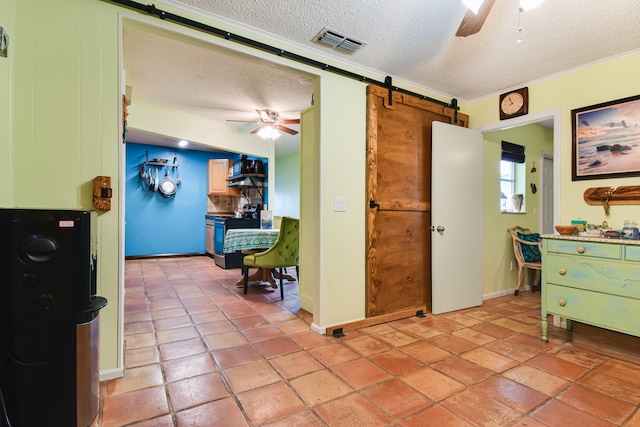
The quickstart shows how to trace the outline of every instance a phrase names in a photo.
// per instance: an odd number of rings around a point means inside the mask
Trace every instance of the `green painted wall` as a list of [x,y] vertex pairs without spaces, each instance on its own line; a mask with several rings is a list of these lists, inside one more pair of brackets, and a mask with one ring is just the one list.
[[[123,282],[121,229],[123,213],[120,201],[119,163],[121,159],[120,98],[122,84],[119,80],[119,14],[187,33],[196,34],[169,23],[97,0],[0,0],[0,18],[11,34],[10,59],[0,58],[0,96],[0,118],[0,122],[10,124],[0,130],[0,202],[0,206],[91,208],[91,180],[99,174],[113,177],[112,211],[101,213],[99,220],[100,275],[98,292],[109,299],[110,304],[103,312],[101,327],[101,370],[121,368],[118,338],[122,310],[120,288]],[[366,108],[364,84],[319,71],[299,64],[288,64],[318,76],[316,133],[318,140],[317,156],[302,164],[318,179],[318,192],[304,202],[317,216],[316,240],[319,250],[302,254],[301,269],[306,263],[317,267],[319,284],[314,305],[314,325],[321,327],[364,318],[365,273],[365,157]],[[637,179],[625,179],[572,182],[570,164],[571,141],[570,110],[640,93],[640,52],[530,85],[530,113],[562,108],[562,149],[555,159],[561,159],[561,221],[566,222],[577,215],[594,222],[603,220],[602,207],[586,207],[581,195],[588,186],[635,184]],[[497,95],[462,106],[462,112],[470,114],[472,128],[498,122]],[[485,255],[484,294],[505,289],[509,274],[500,275],[500,261]],[[639,218],[638,206],[613,206],[609,223],[619,226],[625,218]],[[164,9],[270,43],[263,37],[214,22],[168,5],[161,5]],[[505,244],[506,224],[485,225],[484,237],[495,234],[500,244]],[[333,212],[333,199],[337,196],[347,197],[347,212]],[[197,33],[198,37],[223,46],[232,46],[229,42]],[[250,52],[282,64],[287,61],[262,53]],[[491,149],[486,149],[485,168],[490,161]],[[236,48],[248,53],[250,48]],[[487,243],[487,251],[495,249]],[[385,76],[371,76],[382,80]]]
[[12,87],[14,55],[13,41],[15,13],[15,0],[0,0],[0,27],[2,27],[9,38],[8,57],[0,57],[0,174],[0,206],[12,206],[12,200],[13,190],[10,184],[11,177],[13,173],[12,151],[12,147],[9,143],[12,139],[13,126],[11,121]]
[[[117,9],[99,1],[69,0],[21,0],[8,3],[14,7],[15,24],[11,33],[9,79],[10,102],[8,110],[2,96],[2,123],[10,123],[8,135],[2,125],[2,161],[14,167],[2,168],[1,203],[2,207],[92,209],[92,179],[100,175],[111,176],[113,188],[112,210],[100,213],[98,223],[99,252],[98,293],[109,300],[109,304],[101,313],[101,369],[115,368],[119,363],[118,327],[120,318],[119,232],[120,216],[118,169],[120,134],[118,114],[120,107],[118,84],[118,40]],[[7,71],[3,63],[0,73],[6,77]],[[7,90],[4,80],[0,90]]]
[[300,151],[283,156],[276,156],[277,167],[275,171],[277,185],[274,191],[275,195],[274,204],[269,208],[274,211],[274,215],[283,216],[288,216],[296,218],[300,218]]
[[[541,188],[541,176],[540,157],[542,151],[553,152],[553,131],[536,124],[530,124],[484,134],[483,185],[483,295],[498,294],[502,291],[514,288],[517,282],[517,269],[510,271],[510,261],[515,261],[510,236],[506,229],[518,225],[539,233],[540,225],[540,192],[533,194],[529,185],[535,183],[537,188]],[[512,142],[526,147],[525,183],[526,213],[501,213],[499,209],[499,164],[501,156],[501,140]],[[531,173],[532,162],[536,162],[537,172]],[[531,283],[525,279],[524,285]]]
[[[571,172],[571,157],[572,137],[571,110],[640,94],[640,56],[638,52],[593,65],[589,67],[529,85],[530,114],[558,108],[562,110],[560,128],[561,148],[559,153],[554,153],[554,161],[560,160],[560,186],[559,190],[561,195],[560,206],[560,222],[566,224],[576,218],[583,218],[593,223],[600,223],[606,219],[612,227],[622,227],[624,220],[628,218],[640,218],[639,205],[613,206],[609,217],[605,216],[602,206],[590,206],[585,203],[583,197],[584,191],[590,187],[629,185],[637,185],[638,178],[624,178],[572,181]],[[498,111],[498,95],[471,103],[469,109],[471,128],[499,122]]]

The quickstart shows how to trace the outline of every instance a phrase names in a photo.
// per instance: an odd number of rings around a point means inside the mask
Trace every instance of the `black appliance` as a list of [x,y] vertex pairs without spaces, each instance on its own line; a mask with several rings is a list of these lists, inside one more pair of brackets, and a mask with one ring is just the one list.
[[216,265],[225,269],[236,268],[242,267],[243,254],[239,251],[232,253],[224,253],[224,242],[226,231],[230,229],[247,228],[260,228],[260,216],[261,204],[255,204],[253,205],[244,205],[241,218],[236,218],[214,217],[214,261]]
[[253,163],[253,173],[258,174],[264,174],[264,165],[263,161],[259,160],[255,160]]
[[262,208],[262,204],[247,204],[243,206],[243,211],[242,216],[243,218],[260,219],[260,213]]
[[246,155],[242,155],[241,160],[237,161],[233,164],[233,176],[245,175],[248,174],[253,173],[253,160],[248,160]]
[[0,209],[0,399],[0,419],[9,421],[11,426],[88,426],[97,417],[99,401],[98,340],[99,326],[99,310],[108,304],[105,298],[96,295],[97,264],[96,231],[96,212],[61,210]]

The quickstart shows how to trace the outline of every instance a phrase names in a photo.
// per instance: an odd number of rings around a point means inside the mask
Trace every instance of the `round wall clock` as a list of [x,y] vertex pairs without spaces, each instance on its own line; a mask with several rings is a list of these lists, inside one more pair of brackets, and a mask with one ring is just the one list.
[[528,113],[528,88],[527,87],[515,90],[500,95],[499,110],[501,120],[524,115]]

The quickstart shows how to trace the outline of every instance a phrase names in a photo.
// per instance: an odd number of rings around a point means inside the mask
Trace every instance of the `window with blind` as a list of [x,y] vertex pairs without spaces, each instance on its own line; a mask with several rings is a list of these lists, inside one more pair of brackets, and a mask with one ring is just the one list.
[[526,186],[525,155],[525,147],[517,144],[511,143],[506,141],[502,141],[502,149],[500,165],[500,208],[501,212],[512,213],[522,213],[526,212],[525,205]]

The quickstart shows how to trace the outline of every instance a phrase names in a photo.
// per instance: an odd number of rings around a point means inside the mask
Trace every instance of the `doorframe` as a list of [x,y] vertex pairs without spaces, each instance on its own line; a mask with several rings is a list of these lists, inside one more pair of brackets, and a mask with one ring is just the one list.
[[[288,58],[277,57],[251,47],[233,44],[227,40],[205,37],[200,34],[191,32],[163,21],[158,21],[154,18],[142,17],[137,14],[126,11],[118,12],[118,73],[119,99],[125,94],[126,74],[123,57],[123,33],[126,21],[138,23],[208,43],[219,48],[232,50],[237,53],[261,59],[273,64],[298,70],[314,76],[315,93],[319,94],[322,83],[322,70],[300,63]],[[119,107],[119,143],[118,154],[119,162],[117,179],[119,191],[118,198],[119,210],[118,233],[118,275],[119,279],[118,288],[118,330],[117,334],[118,358],[118,366],[107,372],[101,371],[100,381],[124,377],[125,368],[124,363],[125,338],[124,331],[125,264],[126,208],[126,142],[122,141],[123,127],[123,110]],[[314,320],[311,329],[318,331],[313,325],[321,323],[316,320],[320,315],[321,296],[319,286],[314,291]],[[300,263],[302,270],[307,263],[314,263],[320,266],[320,259],[307,257],[301,252]],[[320,126],[321,102],[320,97],[316,95],[315,100],[316,113],[315,126]],[[275,142],[270,140],[269,153],[274,153],[268,160],[275,166]],[[316,206],[320,206],[318,193],[310,195],[317,200]],[[274,201],[275,197],[270,191],[268,199]],[[300,220],[303,221],[302,208],[300,205]],[[275,171],[272,178],[275,180]],[[315,171],[320,174],[319,170]]]
[[[555,178],[556,174],[555,167],[555,155],[553,152],[543,151],[542,150],[540,158],[540,167],[541,171],[540,180],[541,178],[540,187],[540,222],[539,229],[543,234],[544,230],[544,222],[545,210],[549,208],[544,204],[545,185],[544,187],[545,179],[543,171],[547,161],[552,161],[554,165],[553,174],[553,187],[554,195],[556,191]],[[554,218],[554,224],[558,223],[557,222],[555,216]],[[552,203],[553,203],[555,208],[555,197]]]
[[555,109],[546,110],[502,121],[476,127],[472,128],[483,134],[529,124],[535,124],[545,120],[553,119],[553,146],[554,150],[553,155],[554,159],[553,178],[554,195],[553,200],[553,218],[554,224],[560,224],[560,175],[561,153],[561,108],[553,108]]

